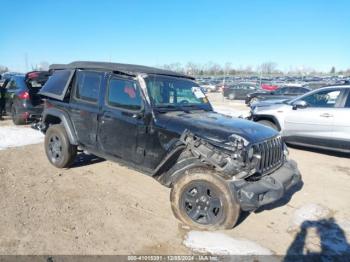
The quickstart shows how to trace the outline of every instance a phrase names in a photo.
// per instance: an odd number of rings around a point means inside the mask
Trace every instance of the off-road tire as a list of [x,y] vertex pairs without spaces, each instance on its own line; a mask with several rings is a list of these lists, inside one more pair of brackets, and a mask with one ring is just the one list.
[[21,118],[17,113],[17,111],[14,105],[12,105],[11,108],[11,116],[12,120],[15,125],[22,125],[26,124],[26,123],[25,119]]
[[278,129],[276,125],[271,121],[267,120],[261,120],[256,122],[258,123],[268,127],[272,128],[278,131]]
[[[234,227],[240,215],[240,207],[233,193],[230,189],[228,183],[215,172],[215,171],[208,168],[199,167],[184,171],[184,172],[173,184],[170,195],[171,206],[175,217],[185,224],[189,225],[190,227],[202,230],[209,230],[230,229]],[[211,224],[202,224],[195,221],[187,214],[182,200],[187,188],[191,187],[192,183],[206,183],[212,187],[218,194],[222,207],[221,215],[215,223]]]
[[[50,126],[46,132],[45,137],[45,150],[47,157],[51,164],[58,168],[66,168],[70,167],[73,163],[76,157],[77,153],[77,146],[70,143],[67,133],[63,125],[59,124],[55,124]],[[61,157],[56,159],[51,151],[50,146],[52,146],[53,141],[58,139],[60,143],[59,147],[61,150]]]

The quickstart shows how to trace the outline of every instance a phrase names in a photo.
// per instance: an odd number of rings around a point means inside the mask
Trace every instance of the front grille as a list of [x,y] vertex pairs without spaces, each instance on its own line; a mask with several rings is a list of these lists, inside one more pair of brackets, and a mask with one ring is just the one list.
[[283,162],[284,153],[283,150],[283,143],[281,138],[280,136],[269,140],[253,145],[254,150],[254,154],[260,155],[260,158],[256,166],[256,171],[262,175],[268,173],[268,172],[273,170],[280,166]]

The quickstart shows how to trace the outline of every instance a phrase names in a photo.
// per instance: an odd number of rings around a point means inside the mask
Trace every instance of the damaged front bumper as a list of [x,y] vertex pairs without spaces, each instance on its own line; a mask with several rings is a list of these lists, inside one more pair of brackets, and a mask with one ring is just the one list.
[[262,177],[260,180],[252,182],[244,180],[238,180],[230,182],[230,186],[235,193],[236,197],[240,204],[242,211],[252,211],[262,206],[276,201],[280,199],[285,195],[286,191],[295,185],[301,183],[301,175],[297,167],[296,161],[291,160],[287,160],[281,167],[270,174]]

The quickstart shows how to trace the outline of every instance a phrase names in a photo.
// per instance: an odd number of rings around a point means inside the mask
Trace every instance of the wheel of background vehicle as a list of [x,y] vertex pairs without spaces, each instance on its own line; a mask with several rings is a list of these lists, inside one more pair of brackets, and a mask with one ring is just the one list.
[[25,119],[21,118],[17,113],[16,107],[13,104],[11,107],[11,114],[12,120],[15,125],[22,125],[26,124],[26,123]]
[[233,228],[237,222],[240,212],[240,207],[229,187],[227,182],[212,170],[204,168],[193,168],[195,169],[186,170],[182,176],[174,183],[171,192],[170,197],[172,209],[174,214],[179,220],[188,225],[195,228],[209,230],[213,230]]
[[228,96],[228,97],[230,100],[234,100],[235,98],[235,94],[234,93],[230,93]]
[[272,122],[268,120],[259,120],[261,121],[257,121],[257,123],[270,127],[278,131],[278,129],[276,125]]
[[77,146],[70,144],[66,131],[63,125],[59,124],[51,125],[48,129],[45,135],[45,151],[47,156],[49,160],[55,167],[60,168],[67,168],[73,163],[77,153]]
[[249,105],[251,105],[260,101],[259,100],[257,97],[253,97],[249,102]]

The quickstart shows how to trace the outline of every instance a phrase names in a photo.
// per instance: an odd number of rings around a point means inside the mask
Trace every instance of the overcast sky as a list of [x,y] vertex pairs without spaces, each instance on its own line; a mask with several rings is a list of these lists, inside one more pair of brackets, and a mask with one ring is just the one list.
[[113,1],[101,0],[97,1],[75,0],[46,1],[42,0],[30,1],[2,0],[0,8],[0,65],[5,65],[14,70],[26,71],[25,59],[27,55],[28,66],[45,61],[52,63],[66,63],[76,60],[92,60],[142,64],[151,66],[176,62],[186,64],[187,62],[204,63],[211,61],[223,64],[230,61],[233,66],[255,66],[268,61],[276,62],[281,70],[287,70],[291,67],[305,66],[328,71],[333,66],[340,70],[350,68],[350,10],[350,1],[331,0],[327,1],[298,0],[280,1],[263,0],[237,1],[231,0],[225,1],[189,0],[163,1],[149,0]]

